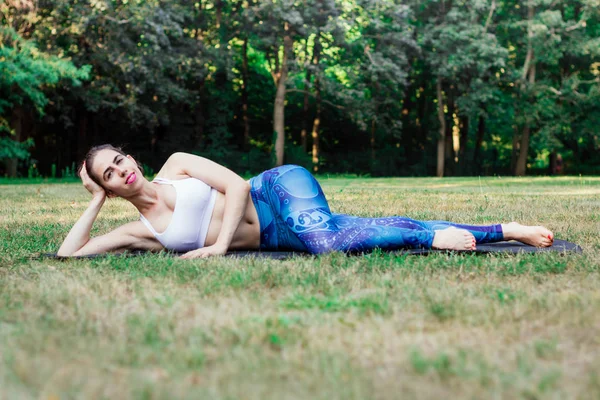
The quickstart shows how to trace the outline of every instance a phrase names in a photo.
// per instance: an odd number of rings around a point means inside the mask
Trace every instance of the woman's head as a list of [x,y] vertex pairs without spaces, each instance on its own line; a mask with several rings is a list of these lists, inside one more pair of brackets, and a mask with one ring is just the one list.
[[119,188],[124,183],[128,185],[132,178],[130,176],[132,172],[135,174],[132,179],[137,179],[139,174],[140,179],[143,175],[143,168],[129,155],[124,152],[122,148],[107,144],[92,147],[88,152],[84,160],[83,164],[89,177],[96,183],[106,190],[109,195],[119,194]]

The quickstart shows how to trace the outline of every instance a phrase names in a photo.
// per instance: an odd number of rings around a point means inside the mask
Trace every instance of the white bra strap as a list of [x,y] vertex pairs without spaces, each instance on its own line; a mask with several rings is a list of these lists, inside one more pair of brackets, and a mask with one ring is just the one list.
[[148,220],[140,213],[140,219],[148,229],[152,232],[154,236],[156,236],[158,235]]
[[155,178],[154,178],[152,182],[156,182],[162,184],[169,184],[172,182],[169,179],[157,177]]

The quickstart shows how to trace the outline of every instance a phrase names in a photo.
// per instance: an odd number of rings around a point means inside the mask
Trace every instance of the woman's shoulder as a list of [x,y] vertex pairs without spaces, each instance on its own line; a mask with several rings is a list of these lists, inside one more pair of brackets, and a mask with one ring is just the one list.
[[192,154],[182,152],[178,152],[171,154],[159,171],[153,180],[174,181],[191,177],[184,173],[182,166],[186,156],[190,156]]
[[239,186],[240,183],[247,185],[241,177],[226,167],[202,156],[182,152],[178,152],[171,155],[158,173],[157,177],[173,180],[181,180],[189,177],[200,181],[222,193],[226,193],[227,189],[233,186]]

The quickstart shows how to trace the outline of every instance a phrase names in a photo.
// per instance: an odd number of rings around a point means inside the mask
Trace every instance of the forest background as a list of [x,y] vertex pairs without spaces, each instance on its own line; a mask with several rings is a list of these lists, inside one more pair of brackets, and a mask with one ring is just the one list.
[[143,162],[150,175],[173,151],[186,151],[206,156],[241,173],[255,173],[282,163],[297,163],[319,173],[340,172],[391,176],[521,175],[528,173],[600,173],[600,0],[419,0],[259,0],[228,1],[210,0],[1,0],[0,9],[0,176],[73,176],[77,165],[91,145],[105,143],[120,145]]

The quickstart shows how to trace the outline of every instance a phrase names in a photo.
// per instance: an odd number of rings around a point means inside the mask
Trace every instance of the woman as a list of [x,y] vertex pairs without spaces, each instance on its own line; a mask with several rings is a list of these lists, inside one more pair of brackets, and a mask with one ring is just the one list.
[[[443,221],[418,221],[403,217],[364,218],[332,213],[319,184],[306,169],[291,164],[266,171],[247,182],[228,169],[205,158],[185,153],[175,153],[167,160],[152,183],[145,179],[136,161],[120,149],[109,145],[93,147],[84,161],[80,174],[83,184],[93,197],[89,206],[70,231],[57,254],[61,256],[75,256],[133,249],[152,250],[168,249],[185,253],[181,258],[192,258],[226,254],[227,250],[246,249],[278,250],[283,249],[321,253],[332,251],[351,252],[409,247],[461,250],[475,250],[476,244],[505,240],[517,240],[533,246],[543,247],[552,246],[553,234],[548,229],[538,226],[524,226],[514,222],[500,225],[478,226],[455,224]],[[107,197],[119,196],[131,202],[140,212],[140,220],[128,223],[104,235],[93,238],[89,236],[91,227]]]

